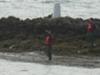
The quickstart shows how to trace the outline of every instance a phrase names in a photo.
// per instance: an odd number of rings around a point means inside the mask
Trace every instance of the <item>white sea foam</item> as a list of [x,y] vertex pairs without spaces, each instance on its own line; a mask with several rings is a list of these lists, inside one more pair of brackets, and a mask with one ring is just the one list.
[[96,68],[92,69],[94,68],[90,69],[88,68],[74,67],[61,66],[53,65],[45,65],[33,63],[18,62],[6,61],[8,60],[1,60],[0,58],[0,75],[100,75],[100,68]]

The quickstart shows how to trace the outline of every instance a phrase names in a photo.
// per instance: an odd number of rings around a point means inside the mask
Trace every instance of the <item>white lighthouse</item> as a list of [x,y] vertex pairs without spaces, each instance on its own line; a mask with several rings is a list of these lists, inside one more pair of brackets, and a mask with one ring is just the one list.
[[53,18],[56,18],[61,16],[61,12],[60,3],[58,2],[57,1],[54,5]]

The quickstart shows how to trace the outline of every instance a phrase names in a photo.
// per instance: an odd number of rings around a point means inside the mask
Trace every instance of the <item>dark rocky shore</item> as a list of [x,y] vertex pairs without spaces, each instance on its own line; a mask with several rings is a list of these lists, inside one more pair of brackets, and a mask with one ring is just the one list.
[[[100,19],[93,18],[93,20],[96,26],[97,27],[95,33],[96,31],[96,44],[97,44],[95,48],[91,49],[92,48],[88,48],[89,45],[87,41],[86,32],[86,27],[87,19],[75,18],[68,17],[52,18],[48,17],[32,19],[28,19],[22,20],[18,18],[11,16],[7,17],[9,18],[4,18],[4,17],[0,19],[0,51],[3,52],[27,52],[31,51],[40,50],[40,49],[44,51],[45,51],[43,41],[43,37],[45,34],[45,30],[49,29],[50,30],[51,30],[55,38],[55,43],[53,47],[53,54],[58,55],[84,55],[99,56],[100,54],[100,38],[99,40],[100,34]],[[38,35],[42,38],[42,42],[40,46],[41,47],[37,49],[36,46],[37,41],[39,43],[37,40],[37,35]]]
[[[37,34],[41,34],[41,35],[45,34],[45,30],[49,29],[50,30],[51,30],[54,35],[58,37],[63,37],[74,36],[84,34],[86,32],[85,27],[87,20],[87,19],[84,20],[80,18],[63,17],[59,18],[54,18],[54,19],[47,17],[42,18],[30,19],[26,18],[28,19],[22,20],[21,19],[11,16],[7,17],[9,18],[1,18],[0,21],[0,40],[3,40],[15,38],[25,39],[35,36]],[[93,20],[97,27],[96,31],[99,35],[100,29],[100,19],[96,19],[94,18]]]

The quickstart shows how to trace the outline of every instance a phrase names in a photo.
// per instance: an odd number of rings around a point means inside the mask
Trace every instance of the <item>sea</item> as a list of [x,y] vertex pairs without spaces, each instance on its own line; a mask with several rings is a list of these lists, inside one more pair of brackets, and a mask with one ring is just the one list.
[[68,16],[74,18],[81,18],[86,19],[91,17],[94,18],[100,18],[100,0],[0,0],[0,18],[4,17],[13,16],[17,17],[21,19],[31,18],[30,19],[41,17],[47,16],[53,13],[54,6],[56,2],[59,2],[61,7],[61,16],[63,17]]

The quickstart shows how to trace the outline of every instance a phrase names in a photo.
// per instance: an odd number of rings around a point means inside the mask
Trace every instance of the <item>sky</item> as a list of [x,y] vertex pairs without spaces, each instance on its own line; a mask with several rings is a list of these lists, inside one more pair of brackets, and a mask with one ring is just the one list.
[[[0,17],[4,17],[13,16],[18,17],[22,19],[29,18],[34,18],[48,16],[48,15],[53,13],[54,5],[55,1],[58,1],[56,0],[0,0]],[[83,18],[85,19],[91,17],[96,18],[100,18],[100,7],[99,9],[100,5],[100,0],[59,0],[61,5],[61,15],[62,17],[67,16],[69,16],[75,18]]]

